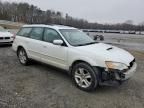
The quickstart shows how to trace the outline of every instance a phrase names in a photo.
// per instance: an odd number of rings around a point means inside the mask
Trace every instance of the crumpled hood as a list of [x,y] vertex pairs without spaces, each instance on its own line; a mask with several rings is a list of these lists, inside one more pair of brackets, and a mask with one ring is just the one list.
[[84,53],[94,54],[92,55],[97,56],[94,58],[99,59],[101,59],[105,61],[111,61],[123,63],[127,65],[128,67],[129,65],[129,64],[134,58],[130,53],[124,50],[114,46],[106,44],[101,43],[98,43],[94,44],[85,46],[75,47],[80,51],[84,51]]
[[9,32],[0,32],[0,37],[9,37],[13,36],[13,34]]

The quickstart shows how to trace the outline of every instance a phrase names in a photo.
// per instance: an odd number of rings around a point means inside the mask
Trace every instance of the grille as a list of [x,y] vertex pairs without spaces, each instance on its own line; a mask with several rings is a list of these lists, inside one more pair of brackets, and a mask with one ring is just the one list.
[[130,62],[130,66],[128,67],[129,69],[134,65],[135,61],[135,58],[134,60]]
[[10,39],[10,37],[5,37],[5,39]]
[[0,40],[3,40],[3,37],[0,37]]

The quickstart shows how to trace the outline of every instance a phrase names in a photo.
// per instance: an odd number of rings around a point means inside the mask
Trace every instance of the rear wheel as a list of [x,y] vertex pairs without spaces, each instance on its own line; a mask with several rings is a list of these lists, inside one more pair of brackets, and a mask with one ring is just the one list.
[[26,51],[25,52],[24,48],[19,48],[17,53],[18,57],[19,60],[22,65],[28,65],[29,61],[29,59],[28,59]]
[[72,70],[72,76],[73,80],[77,87],[81,89],[82,90],[87,91],[91,91],[95,89],[97,87],[98,83],[97,75],[96,74],[92,67],[86,63],[79,63],[75,65]]

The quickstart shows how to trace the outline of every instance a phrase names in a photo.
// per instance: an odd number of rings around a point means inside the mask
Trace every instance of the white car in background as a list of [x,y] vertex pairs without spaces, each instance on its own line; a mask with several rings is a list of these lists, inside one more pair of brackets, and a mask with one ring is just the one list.
[[2,27],[0,27],[0,44],[12,44],[13,42],[14,36],[15,35],[6,30]]
[[88,91],[94,90],[97,86],[97,85],[101,85],[115,83],[121,84],[124,81],[132,77],[134,73],[136,70],[137,64],[136,64],[134,56],[133,56],[128,52],[122,49],[107,44],[99,43],[95,41],[84,33],[76,28],[58,25],[24,25],[17,34],[14,41],[13,46],[14,51],[18,52],[17,53],[18,58],[21,64],[26,65],[28,64],[30,59],[32,59],[49,64],[56,67],[66,70],[71,74],[73,80],[77,87],[83,90]]

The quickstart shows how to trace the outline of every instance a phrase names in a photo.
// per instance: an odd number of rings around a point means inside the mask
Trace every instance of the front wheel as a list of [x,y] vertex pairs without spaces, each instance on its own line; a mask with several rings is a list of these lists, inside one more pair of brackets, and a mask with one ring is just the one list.
[[75,65],[72,70],[72,76],[73,80],[77,87],[81,89],[82,90],[86,91],[90,91],[94,90],[97,86],[98,85],[98,81],[96,73],[91,66],[86,63],[79,63]]

